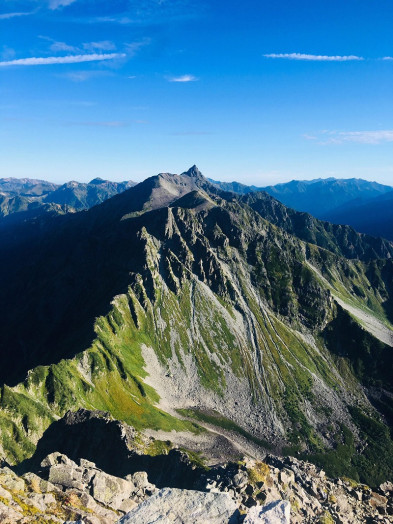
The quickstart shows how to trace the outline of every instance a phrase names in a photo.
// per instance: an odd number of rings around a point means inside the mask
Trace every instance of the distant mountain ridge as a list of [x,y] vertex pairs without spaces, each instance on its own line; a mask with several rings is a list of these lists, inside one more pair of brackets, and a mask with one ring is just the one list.
[[360,232],[393,240],[393,187],[360,179],[341,179],[330,178],[326,179],[316,179],[308,181],[300,181],[294,180],[290,182],[264,187],[249,186],[235,182],[228,183],[210,180],[213,184],[222,189],[244,195],[258,191],[264,191],[292,209],[309,213],[315,217],[336,224],[349,225]]
[[[213,186],[222,190],[243,195],[258,191],[264,191],[286,205],[298,211],[304,211],[316,217],[333,223],[350,225],[360,232],[393,240],[393,215],[389,201],[393,196],[393,187],[360,179],[337,179],[332,178],[289,182],[265,187],[250,186],[237,182],[223,182],[207,179]],[[135,185],[134,181],[114,182],[96,178],[87,183],[72,181],[60,185],[42,180],[30,179],[2,178],[0,182],[0,228],[6,227],[10,224],[38,218],[44,215],[59,215],[88,209],[117,194],[121,193]]]
[[38,217],[44,214],[61,214],[88,209],[121,192],[135,185],[133,181],[114,182],[96,178],[87,183],[73,181],[60,185],[40,180],[25,178],[20,179],[12,178],[2,178],[0,182],[0,227],[2,219],[7,218],[5,223],[23,221]]
[[255,191],[264,191],[273,196],[285,205],[297,210],[307,212],[318,218],[327,219],[327,213],[331,213],[337,208],[357,199],[365,201],[384,194],[393,191],[393,187],[361,179],[338,179],[330,177],[326,179],[302,180],[293,180],[289,182],[263,187],[249,186],[235,182],[222,182],[210,180],[217,186],[224,190],[231,191],[241,194],[245,194]]

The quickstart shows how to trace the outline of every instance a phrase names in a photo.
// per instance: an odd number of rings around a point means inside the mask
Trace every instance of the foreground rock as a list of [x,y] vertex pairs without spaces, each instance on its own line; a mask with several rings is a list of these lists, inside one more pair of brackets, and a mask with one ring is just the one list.
[[243,524],[290,524],[290,505],[288,501],[275,501],[263,507],[255,506],[251,508],[243,522]]
[[[97,467],[95,463],[82,459],[74,461],[56,451],[44,459],[36,473],[30,472],[18,477],[9,467],[0,468],[0,524],[50,524],[81,520],[85,524],[140,524],[154,522],[165,524],[176,522],[188,523],[257,524],[354,524],[393,523],[393,483],[387,482],[374,489],[346,478],[330,479],[316,466],[291,457],[281,458],[268,454],[262,463],[247,458],[242,462],[225,464],[206,470],[200,467],[199,475],[192,490],[166,487],[159,491],[151,482],[150,471],[140,471],[120,477],[108,474]],[[163,468],[162,479],[166,472]]]
[[137,472],[124,478],[119,478],[108,474],[97,468],[95,464],[84,459],[80,459],[78,464],[59,453],[52,453],[41,462],[40,477],[34,473],[27,473],[20,477],[7,467],[0,469],[0,524],[29,523],[63,523],[67,521],[81,521],[85,524],[112,524],[129,511],[157,491],[154,485],[149,483],[146,472]]
[[166,524],[172,522],[178,522],[184,524],[204,524],[208,522],[210,524],[238,524],[240,515],[236,504],[227,493],[206,493],[190,490],[184,490],[172,488],[164,488],[144,502],[120,520],[118,524],[149,524],[153,522],[159,524]]
[[393,523],[393,485],[390,481],[383,484],[376,490],[347,478],[333,479],[326,477],[325,472],[314,465],[292,457],[280,458],[267,454],[263,463],[247,459],[242,463],[227,465],[211,469],[200,478],[198,488],[204,491],[228,493],[237,504],[241,512],[247,515],[245,523],[252,523],[289,522],[282,520],[267,520],[271,516],[262,512],[272,503],[286,500],[289,504],[282,506],[286,519],[290,507],[290,524],[337,524]]

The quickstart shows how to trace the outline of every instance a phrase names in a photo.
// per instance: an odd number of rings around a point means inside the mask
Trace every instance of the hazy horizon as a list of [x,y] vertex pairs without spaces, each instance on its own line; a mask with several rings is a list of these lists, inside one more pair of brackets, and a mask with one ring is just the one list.
[[[117,182],[118,183],[131,181],[139,183],[153,176],[155,176],[161,173],[182,174],[190,167],[177,172],[165,171],[160,171],[142,178],[138,179],[135,177],[114,179],[113,177],[108,177],[94,176],[81,179],[73,178],[67,179],[60,181],[50,178],[39,178],[26,176],[16,177],[0,177],[0,180],[11,178],[18,179],[28,179],[54,183],[60,185],[74,181],[80,183],[88,183],[96,178],[100,178],[105,181]],[[228,179],[212,176],[201,171],[203,175],[207,178],[215,181],[228,183],[235,182],[243,184],[247,186],[267,187],[267,186],[283,184],[294,182],[308,182],[313,181],[334,179],[335,180],[349,180],[353,179],[379,183],[393,188],[393,184],[384,184],[375,180],[356,177],[344,177],[340,178],[336,177],[323,177],[291,179],[285,179],[282,181],[275,182],[274,184],[264,183],[258,183],[242,181],[235,179]]]

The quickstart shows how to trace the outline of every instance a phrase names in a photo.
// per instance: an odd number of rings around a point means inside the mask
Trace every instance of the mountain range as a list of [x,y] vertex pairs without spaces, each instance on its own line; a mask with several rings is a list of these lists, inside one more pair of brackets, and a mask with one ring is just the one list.
[[316,217],[333,223],[350,225],[360,232],[393,240],[393,208],[391,204],[393,200],[393,187],[360,179],[341,179],[329,178],[327,179],[316,179],[309,181],[300,181],[294,180],[290,182],[264,187],[248,186],[234,182],[229,183],[210,180],[219,188],[241,194],[245,194],[255,191],[264,191],[291,208],[309,213]]
[[[393,187],[358,179],[340,179],[331,178],[306,181],[296,181],[264,187],[249,186],[236,182],[220,182],[209,179],[213,184],[221,189],[239,194],[247,194],[253,192],[264,191],[291,208],[309,213],[316,217],[333,223],[350,225],[360,232],[393,240],[393,213],[391,203],[393,199]],[[56,215],[88,209],[119,193],[135,185],[132,181],[118,183],[96,178],[87,183],[83,183],[72,181],[59,185],[41,180],[28,179],[2,178],[0,182],[0,228],[16,222],[36,219],[45,214]]]
[[11,222],[17,222],[39,217],[44,214],[62,214],[87,209],[102,202],[108,198],[125,190],[136,184],[131,181],[118,183],[96,178],[87,183],[83,183],[72,181],[60,185],[40,180],[25,178],[21,179],[11,178],[2,178],[0,182],[0,227]]
[[0,384],[0,452],[4,460],[16,464],[31,456],[46,430],[69,410],[97,409],[167,442],[178,443],[187,435],[187,449],[198,451],[198,442],[212,431],[230,430],[235,437],[274,452],[296,454],[324,467],[333,476],[345,475],[375,485],[393,476],[393,442],[389,434],[393,423],[393,243],[360,233],[348,226],[333,225],[287,207],[265,192],[252,191],[240,195],[218,188],[193,167],[180,175],[165,173],[154,176],[82,212],[42,215],[40,219],[14,222],[1,230],[0,267]]

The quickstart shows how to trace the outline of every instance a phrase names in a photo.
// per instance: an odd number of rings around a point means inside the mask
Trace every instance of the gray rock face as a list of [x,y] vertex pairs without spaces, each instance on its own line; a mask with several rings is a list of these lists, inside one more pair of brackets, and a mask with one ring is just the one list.
[[237,506],[233,500],[225,493],[207,493],[189,490],[183,490],[172,488],[164,488],[141,504],[136,508],[118,521],[118,524],[149,524],[153,522],[156,524],[166,524],[177,522],[184,524],[236,524],[239,522]]
[[244,524],[290,524],[290,503],[287,501],[277,500],[279,501],[272,502],[262,507],[260,506],[255,506],[250,509],[244,521]]
[[92,479],[91,488],[91,492],[94,499],[103,504],[117,510],[121,508],[123,501],[129,499],[135,493],[135,487],[132,482],[119,478],[114,477],[98,470]]

